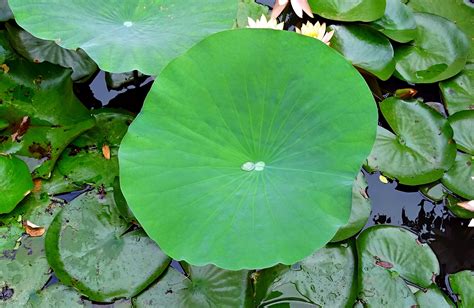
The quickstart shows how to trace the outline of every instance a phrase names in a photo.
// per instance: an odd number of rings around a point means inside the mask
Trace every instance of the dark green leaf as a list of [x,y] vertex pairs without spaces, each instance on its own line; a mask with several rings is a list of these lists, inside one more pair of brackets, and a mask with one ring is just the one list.
[[448,209],[456,216],[465,219],[473,219],[474,217],[474,211],[467,210],[459,204],[463,201],[451,195],[448,195],[445,199],[445,204]]
[[0,194],[1,198],[0,207],[0,214],[8,213],[12,211],[23,198],[30,192],[33,187],[33,182],[30,173],[26,164],[18,158],[0,154]]
[[443,99],[446,107],[451,115],[459,111],[466,110],[474,110],[474,64],[467,64],[463,71],[461,73],[450,79],[439,83],[439,86],[443,95]]
[[386,4],[384,0],[353,0],[349,1],[345,0],[310,0],[308,1],[314,13],[328,19],[344,21],[373,21],[382,17],[384,14]]
[[394,41],[405,43],[414,39],[416,35],[416,22],[412,10],[409,8],[399,0],[387,0],[384,16],[381,18],[371,23],[372,26]]
[[469,308],[474,306],[474,271],[465,270],[457,273],[449,275],[449,280],[452,291],[458,296],[458,304],[459,308]]

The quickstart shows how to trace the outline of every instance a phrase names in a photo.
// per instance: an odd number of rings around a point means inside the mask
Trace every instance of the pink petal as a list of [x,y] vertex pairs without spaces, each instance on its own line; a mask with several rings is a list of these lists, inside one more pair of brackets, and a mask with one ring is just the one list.
[[287,4],[280,4],[280,2],[278,2],[282,0],[276,0],[275,4],[272,11],[271,18],[276,19],[282,13],[286,6],[287,6],[288,2],[285,3]]

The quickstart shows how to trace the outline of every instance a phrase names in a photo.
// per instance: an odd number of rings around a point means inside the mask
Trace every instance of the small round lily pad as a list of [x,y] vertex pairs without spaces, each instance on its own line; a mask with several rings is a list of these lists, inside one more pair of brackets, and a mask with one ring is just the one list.
[[30,192],[33,187],[33,181],[27,165],[21,160],[13,156],[0,155],[0,194],[1,198],[0,207],[0,214],[8,213],[12,211],[23,198]]
[[77,291],[69,287],[65,286],[61,284],[55,284],[31,294],[27,303],[26,307],[30,308],[39,307],[58,307],[79,308],[83,308],[88,306],[85,301]]
[[412,83],[432,83],[450,78],[460,72],[465,66],[470,50],[470,38],[452,22],[442,17],[430,14],[422,13],[415,13],[415,18],[417,26],[417,35],[412,43],[408,45],[401,45],[395,49],[396,70],[395,76]]
[[[265,29],[240,29],[218,33],[207,38],[168,65],[155,82],[142,110],[130,127],[119,150],[121,187],[131,209],[148,234],[171,257],[196,265],[211,263],[226,269],[263,268],[279,263],[291,264],[307,256],[330,241],[339,228],[347,222],[350,214],[352,184],[361,164],[371,149],[375,135],[377,118],[376,106],[367,85],[358,72],[343,57],[320,41],[291,32]],[[293,57],[283,60],[282,54],[304,54],[312,57]],[[183,83],[183,78],[193,81]],[[345,91],[333,91],[342,87]]]
[[474,64],[469,64],[469,62],[461,73],[452,78],[439,83],[440,88],[443,96],[443,100],[449,114],[453,114],[459,111],[466,110],[474,110]]
[[388,177],[395,178],[402,184],[417,185],[434,182],[442,177],[445,171],[449,170],[453,164],[456,156],[456,145],[453,139],[453,132],[447,120],[441,115],[430,107],[416,100],[407,101],[391,97],[385,100],[379,105],[383,115],[393,132],[379,126],[376,143],[367,161],[368,168],[372,171],[378,170]]
[[440,289],[433,285],[432,287],[425,289],[417,291],[415,295],[418,305],[418,307],[423,308],[431,308],[435,307],[450,308],[455,308],[455,305],[447,295],[443,293]]
[[170,262],[170,258],[163,254],[157,245],[140,229],[129,231],[131,225],[120,218],[113,200],[109,194],[105,195],[92,191],[82,195],[73,201],[59,213],[51,224],[46,236],[46,250],[48,261],[56,275],[63,284],[74,287],[93,301],[108,302],[118,298],[130,298],[142,291],[164,271]]
[[414,16],[412,10],[399,0],[387,0],[386,5],[385,12],[383,17],[369,24],[389,38],[398,42],[405,43],[413,40],[416,36],[416,28],[417,28]]
[[468,154],[474,155],[474,110],[468,110],[464,111],[461,111],[454,114],[449,117],[448,120],[450,124],[453,129],[454,135],[454,139],[456,142],[458,149]]
[[462,197],[470,200],[474,200],[474,181],[473,177],[474,173],[474,156],[459,152],[458,151],[454,165],[445,173],[441,180],[444,185],[453,192],[458,195]]

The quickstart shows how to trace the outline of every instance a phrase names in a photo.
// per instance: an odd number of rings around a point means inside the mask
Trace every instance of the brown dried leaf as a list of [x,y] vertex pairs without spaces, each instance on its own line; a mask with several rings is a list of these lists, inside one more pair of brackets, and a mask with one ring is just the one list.
[[11,135],[11,137],[12,141],[16,141],[20,139],[26,132],[28,129],[30,125],[30,120],[28,116],[25,116],[17,127],[15,133]]
[[27,220],[26,222],[23,222],[23,225],[27,234],[32,237],[41,237],[45,232],[45,228],[43,227],[38,226],[31,222]]
[[111,156],[110,151],[110,147],[107,145],[103,145],[102,148],[102,152],[105,159],[110,160]]
[[7,64],[4,64],[0,65],[1,68],[6,75],[8,73],[10,69]]

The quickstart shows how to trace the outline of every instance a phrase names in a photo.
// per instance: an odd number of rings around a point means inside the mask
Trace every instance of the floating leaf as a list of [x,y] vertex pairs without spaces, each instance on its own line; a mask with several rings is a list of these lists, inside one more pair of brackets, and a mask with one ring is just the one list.
[[96,301],[107,302],[118,298],[134,296],[143,290],[163,272],[171,261],[145,234],[141,229],[128,232],[130,225],[119,217],[114,201],[108,194],[104,196],[93,191],[84,194],[74,200],[58,214],[50,226],[46,236],[46,250],[49,263],[62,283],[75,288],[92,300]]
[[[292,264],[326,244],[349,218],[353,179],[371,147],[375,133],[377,113],[371,93],[359,73],[339,55],[320,41],[291,32],[262,29],[239,29],[216,34],[206,39],[172,62],[159,76],[147,98],[142,112],[132,124],[122,143],[119,154],[122,190],[139,222],[164,251],[174,258],[198,265],[212,263],[226,269],[261,268],[279,263]],[[281,54],[308,54],[312,57],[291,57],[283,60]],[[194,82],[182,84],[183,77]]]
[[340,228],[336,234],[331,241],[334,242],[341,241],[351,237],[358,233],[365,225],[369,218],[371,211],[371,202],[369,197],[366,191],[368,186],[364,175],[361,171],[357,177],[353,185],[352,192],[352,205],[350,218],[348,223]]
[[474,110],[474,64],[467,64],[463,71],[461,73],[450,79],[439,83],[439,86],[443,95],[443,99],[444,103],[450,114],[453,114],[459,111],[466,110]]
[[421,187],[420,188],[420,192],[427,197],[435,202],[438,202],[443,200],[447,193],[446,189],[445,189],[441,183],[436,183],[434,184],[428,184]]
[[209,307],[250,307],[251,299],[251,290],[248,271],[229,271],[221,269],[211,265],[200,267],[189,266],[189,271],[186,276],[171,268],[152,286],[133,300],[133,306],[137,308],[144,307],[200,307],[204,308]]
[[469,54],[470,46],[470,41],[466,34],[459,29],[454,23],[441,17],[435,15],[422,13],[416,13],[415,18],[417,26],[417,34],[413,42],[408,45],[401,45],[395,49],[396,70],[395,76],[411,83],[433,83],[447,79],[457,74],[464,68]]
[[456,194],[462,197],[470,200],[474,199],[474,156],[458,152],[456,158],[454,165],[445,173],[442,179],[442,183],[449,189]]
[[448,118],[449,123],[453,129],[454,135],[454,139],[456,142],[458,149],[474,156],[474,110],[469,110],[467,111],[461,111],[456,113]]
[[395,69],[394,52],[391,43],[383,35],[367,26],[355,25],[337,26],[331,26],[331,29],[336,31],[330,45],[342,54],[348,60],[354,65],[363,69],[383,80],[387,80],[393,73]]
[[30,296],[26,307],[59,307],[78,308],[82,308],[86,307],[84,299],[81,298],[81,294],[73,289],[63,285],[59,284],[54,284],[42,290],[32,294]]
[[328,19],[344,21],[373,21],[382,17],[384,14],[386,4],[384,0],[354,0],[350,1],[344,0],[309,0],[309,3],[314,13]]
[[387,0],[386,4],[385,12],[383,17],[371,23],[370,25],[387,36],[389,38],[398,42],[405,43],[414,39],[416,35],[416,22],[412,10],[409,8],[399,0]]
[[24,57],[36,63],[40,63],[46,61],[67,68],[72,68],[73,72],[71,76],[72,80],[76,81],[89,77],[97,70],[97,66],[87,55],[83,50],[70,50],[60,47],[56,42],[38,39],[12,23],[7,23],[6,27],[9,40],[15,50]]
[[450,286],[453,292],[457,295],[459,300],[458,303],[459,308],[468,308],[474,306],[474,271],[465,270],[457,273],[449,275],[449,280]]
[[[474,210],[471,210],[471,206],[474,202],[474,201],[465,202],[464,202],[453,196],[449,195],[445,198],[445,204],[448,209],[456,216],[465,219],[473,219],[474,217]],[[470,202],[470,204],[466,204],[469,203]]]
[[357,240],[357,245],[359,257],[359,298],[365,303],[364,307],[380,307],[380,305],[389,305],[395,307],[412,307],[417,305],[415,297],[405,281],[422,288],[426,288],[432,285],[434,277],[439,274],[440,269],[437,258],[428,245],[419,242],[416,235],[404,229],[390,226],[374,226],[361,233]]
[[185,51],[199,41],[210,34],[231,28],[237,12],[237,0],[208,0],[198,5],[190,5],[189,0],[151,0],[129,1],[116,0],[102,1],[99,7],[95,0],[84,0],[79,2],[75,0],[8,0],[18,24],[33,35],[39,38],[56,41],[60,46],[70,49],[82,48],[99,66],[102,70],[117,73],[137,70],[149,75],[157,75],[168,62]]
[[[469,0],[448,0],[450,1],[442,0],[409,0],[408,5],[416,11],[428,13],[441,16],[452,21],[468,35],[471,40],[474,38],[474,4]],[[474,60],[474,50],[471,46],[470,57],[469,55],[470,60]]]
[[0,0],[0,22],[3,22],[13,18],[13,14],[11,10],[8,5],[8,0]]
[[448,296],[444,294],[441,290],[436,287],[431,287],[425,290],[420,290],[415,293],[415,295],[419,308],[433,308],[437,307],[442,308],[454,308],[456,307],[452,301],[450,300]]
[[267,16],[269,9],[265,6],[257,3],[253,0],[239,0],[238,7],[236,23],[235,27],[239,28],[243,28],[247,27],[248,23],[248,19],[249,17],[255,20],[259,18],[263,15]]
[[388,98],[380,104],[381,111],[394,133],[384,128],[379,127],[376,143],[367,161],[367,165],[371,171],[379,170],[387,176],[398,179],[401,184],[416,185],[425,184],[438,180],[453,165],[456,154],[456,146],[452,139],[453,133],[448,121],[430,107],[417,101],[406,101],[394,98]]
[[0,154],[0,194],[1,198],[0,207],[0,214],[8,213],[12,211],[23,198],[30,192],[33,187],[33,182],[27,166],[23,161],[15,157],[11,157]]
[[353,245],[345,244],[331,244],[326,247],[322,248],[303,260],[291,266],[278,265],[260,272],[256,275],[256,289],[257,305],[267,307],[271,304],[280,305],[287,304],[293,301],[314,304],[318,307],[349,307],[354,303],[357,293],[355,250]]

